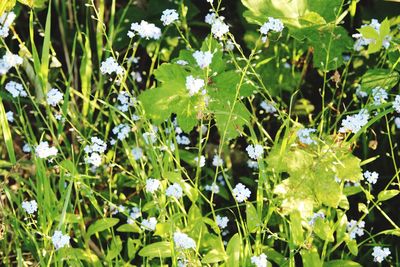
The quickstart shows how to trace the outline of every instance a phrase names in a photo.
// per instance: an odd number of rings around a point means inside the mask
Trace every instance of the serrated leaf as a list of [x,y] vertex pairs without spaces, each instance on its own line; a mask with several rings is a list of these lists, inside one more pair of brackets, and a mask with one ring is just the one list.
[[155,257],[160,258],[164,258],[171,257],[172,252],[171,249],[171,243],[167,241],[160,241],[162,242],[158,242],[150,244],[146,246],[139,251],[139,255],[142,257],[146,257],[153,258]]

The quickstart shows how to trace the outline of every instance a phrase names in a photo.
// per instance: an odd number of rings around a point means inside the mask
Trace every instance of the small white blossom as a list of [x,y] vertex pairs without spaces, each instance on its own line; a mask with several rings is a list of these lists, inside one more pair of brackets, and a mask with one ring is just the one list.
[[267,256],[263,253],[258,256],[252,256],[251,259],[251,263],[255,265],[257,267],[267,267]]
[[117,62],[113,57],[110,57],[105,60],[106,61],[101,62],[100,70],[102,74],[111,74],[115,72],[118,75],[122,75],[124,72],[124,70]]
[[380,87],[377,87],[372,89],[372,96],[374,100],[374,104],[377,105],[378,105],[384,102],[388,99],[388,95],[387,91]]
[[220,167],[223,166],[224,162],[222,158],[220,156],[216,155],[214,155],[212,163],[212,165],[216,167]]
[[14,122],[14,113],[12,111],[8,111],[7,113],[6,111],[6,117],[9,123],[10,121],[10,123]]
[[362,236],[364,235],[364,231],[365,223],[364,221],[357,222],[356,220],[351,220],[347,225],[347,232],[349,233],[350,239],[354,239],[358,236]]
[[115,215],[119,213],[120,211],[121,213],[125,212],[126,208],[125,206],[121,205],[120,205],[117,207],[113,205],[110,207],[110,211],[112,215]]
[[368,95],[368,93],[362,90],[361,86],[359,84],[356,88],[356,95],[357,97],[362,99],[363,98],[367,97]]
[[197,156],[194,158],[194,162],[197,164],[199,164],[199,167],[204,167],[205,165],[205,158],[204,156],[200,156],[200,161],[199,158]]
[[22,64],[23,63],[23,59],[17,55],[10,53],[12,52],[7,51],[5,55],[0,59],[0,75],[4,75],[5,74],[13,67],[15,67]]
[[357,114],[353,115],[347,115],[345,119],[342,121],[342,125],[338,132],[342,133],[349,132],[356,133],[365,125],[368,123],[369,115],[367,110],[363,109]]
[[22,148],[22,151],[25,153],[30,153],[31,152],[31,148],[29,144],[27,143],[25,143]]
[[166,196],[170,197],[174,197],[178,199],[182,197],[183,195],[183,191],[181,186],[177,183],[173,183],[173,184],[169,186],[166,190]]
[[316,141],[311,138],[310,135],[311,133],[316,132],[316,130],[311,128],[304,128],[297,131],[297,135],[301,143],[309,145],[314,144],[316,144]]
[[193,54],[193,56],[196,61],[196,62],[201,69],[203,69],[207,67],[211,64],[213,55],[210,51],[203,52],[201,51],[195,51]]
[[373,171],[374,172],[366,171],[365,171],[363,175],[365,179],[367,179],[368,182],[372,184],[375,184],[377,181],[379,177],[379,174],[377,172]]
[[190,74],[187,78],[186,76],[186,87],[189,92],[189,95],[192,96],[198,93],[202,90],[205,85],[205,83],[203,79],[195,78],[191,75]]
[[156,142],[157,141],[157,137],[155,133],[151,132],[146,132],[142,134],[144,140],[146,144],[152,144]]
[[130,125],[124,124],[120,124],[115,127],[114,126],[113,131],[112,129],[113,134],[117,135],[117,137],[119,140],[123,140],[127,138],[128,137],[131,130],[129,126]]
[[247,151],[249,157],[256,160],[257,159],[259,159],[263,154],[263,147],[261,145],[257,144],[255,145],[249,145],[246,147],[246,151]]
[[397,128],[400,129],[400,117],[396,117],[394,120],[394,122]]
[[205,16],[205,21],[206,23],[211,25],[215,22],[216,18],[216,14],[213,12],[209,13]]
[[260,30],[261,34],[266,35],[270,32],[268,31],[282,32],[284,28],[284,26],[281,20],[270,17],[269,17],[267,22],[266,22],[261,26]]
[[252,169],[258,169],[258,162],[253,160],[248,160],[247,162],[247,166]]
[[56,250],[57,250],[64,247],[69,244],[70,238],[71,237],[67,235],[63,235],[61,231],[55,231],[51,239],[52,239],[52,242]]
[[151,217],[147,219],[143,219],[141,223],[143,229],[150,231],[154,231],[156,229],[157,221],[155,217]]
[[238,183],[232,191],[233,195],[237,201],[238,202],[240,203],[247,200],[250,196],[251,195],[251,191],[247,188],[241,183]]
[[147,21],[141,20],[140,24],[135,22],[131,24],[131,31],[128,32],[128,37],[132,38],[137,34],[141,37],[147,39],[147,40],[151,39],[158,40],[161,36],[161,29],[156,26],[152,23],[148,23]]
[[49,145],[47,141],[43,141],[39,143],[39,144],[35,149],[35,154],[40,158],[45,158],[53,156],[56,156],[58,151],[57,148],[53,147],[49,147]]
[[21,97],[26,97],[27,95],[26,91],[24,89],[22,84],[13,81],[9,81],[5,86],[5,89],[15,98],[20,96]]
[[223,17],[219,17],[215,19],[211,26],[211,31],[215,38],[221,39],[223,36],[229,32],[229,26],[223,21],[224,19]]
[[187,136],[181,135],[176,135],[176,140],[177,144],[184,145],[188,145],[190,144],[190,140]]
[[159,188],[161,184],[159,180],[151,178],[150,178],[146,180],[146,191],[148,191],[150,193],[154,193]]
[[390,250],[387,248],[383,248],[379,246],[375,247],[374,246],[372,256],[374,257],[374,261],[377,262],[381,263],[387,257],[391,254]]
[[167,9],[162,12],[161,20],[164,26],[170,25],[170,24],[179,19],[179,16],[176,10],[174,9]]
[[141,73],[139,72],[132,71],[131,73],[132,79],[133,79],[137,82],[139,83],[143,81],[143,79]]
[[220,192],[220,188],[219,187],[216,183],[212,183],[211,185],[206,185],[205,188],[206,191],[210,191],[215,194],[218,194]]
[[140,147],[136,147],[132,149],[131,152],[133,156],[136,161],[142,158],[143,156],[143,151]]
[[395,99],[393,103],[393,107],[396,112],[399,113],[400,113],[400,95],[396,95]]
[[173,236],[174,241],[175,245],[178,249],[196,249],[196,245],[195,241],[186,234],[184,233],[179,232],[175,232]]
[[308,223],[310,226],[314,226],[315,222],[318,218],[323,218],[321,219],[325,218],[325,217],[324,213],[320,212],[317,212],[316,214],[315,212],[311,218]]
[[84,151],[87,153],[92,153],[94,152],[103,153],[105,152],[107,148],[107,144],[104,141],[97,137],[91,137],[91,143],[93,144],[85,146]]
[[100,154],[96,153],[92,153],[86,158],[86,162],[89,164],[93,165],[95,167],[99,167],[101,165],[102,161],[102,156],[101,158]]
[[16,18],[16,14],[14,12],[10,11],[11,12],[4,12],[0,17],[0,37],[2,38],[6,38],[9,34],[9,29],[11,25],[15,19]]
[[130,224],[134,223],[135,220],[142,216],[142,214],[140,208],[136,207],[133,207],[131,210],[131,211],[128,218],[127,223]]
[[54,88],[52,88],[47,94],[47,103],[52,106],[55,106],[63,100],[63,95],[58,89]]
[[229,221],[228,217],[224,216],[223,217],[219,215],[217,215],[216,218],[216,222],[219,227],[219,228],[223,229],[226,228]]
[[120,105],[117,105],[117,107],[120,111],[124,112],[128,111],[129,107],[133,107],[136,102],[136,98],[135,97],[131,97],[128,92],[124,91],[123,91],[119,93],[117,98],[120,103]]
[[36,212],[38,207],[37,204],[38,203],[34,200],[30,200],[32,201],[23,201],[22,203],[22,207],[28,214],[32,214]]
[[266,113],[268,113],[272,114],[276,112],[278,110],[270,103],[265,102],[267,101],[263,101],[260,103],[260,107],[264,109]]
[[175,62],[179,65],[184,66],[190,64],[185,60],[178,60]]

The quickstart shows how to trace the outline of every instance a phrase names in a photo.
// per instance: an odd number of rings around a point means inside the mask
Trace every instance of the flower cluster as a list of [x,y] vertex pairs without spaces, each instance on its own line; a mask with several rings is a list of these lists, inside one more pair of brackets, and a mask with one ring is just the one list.
[[122,75],[124,72],[124,70],[117,62],[113,57],[108,57],[105,61],[101,62],[100,70],[102,74],[110,74],[115,73],[118,75]]
[[38,207],[37,202],[34,200],[30,200],[32,201],[23,201],[22,203],[22,207],[28,214],[32,214],[36,212]]
[[171,24],[175,21],[179,19],[179,16],[176,10],[174,9],[168,9],[164,10],[160,19],[162,22],[164,26],[170,25]]
[[52,88],[47,94],[47,99],[46,99],[48,104],[52,106],[55,106],[63,100],[63,95],[58,89],[54,88]]
[[136,161],[142,158],[143,156],[143,150],[139,147],[134,147],[136,148],[132,148],[131,152],[133,156]]
[[175,232],[173,235],[173,239],[176,247],[179,249],[196,249],[196,244],[194,240],[186,234],[184,233],[179,232]]
[[217,215],[216,218],[216,222],[219,227],[219,228],[223,229],[226,228],[229,221],[228,217],[224,216]]
[[368,123],[369,115],[367,110],[363,109],[357,114],[353,115],[347,115],[345,119],[342,121],[342,125],[340,129],[339,130],[340,133],[344,133],[349,132],[356,133],[361,130],[362,127]]
[[157,223],[157,219],[155,217],[151,217],[147,219],[143,219],[141,223],[143,229],[150,231],[154,231],[156,228]]
[[255,145],[248,145],[246,148],[246,150],[250,158],[255,159],[255,160],[261,158],[263,154],[263,147],[261,145],[257,144]]
[[55,231],[51,239],[52,239],[52,242],[56,250],[57,250],[64,247],[68,245],[70,240],[70,236],[66,235],[63,235],[61,231]]
[[274,105],[270,104],[272,103],[267,103],[266,101],[262,101],[260,104],[260,107],[265,110],[266,113],[272,114],[276,112],[277,110]]
[[12,96],[12,97],[16,98],[17,97],[25,97],[27,96],[27,92],[24,89],[22,85],[22,84],[13,81],[9,81],[5,86],[5,88]]
[[[367,46],[372,43],[376,42],[376,40],[372,39],[365,38],[361,33],[357,33],[352,35],[352,37],[356,39],[356,40],[354,44],[354,49],[355,51],[359,51],[365,46]],[[380,31],[381,24],[376,19],[372,19],[369,25],[367,24],[362,25],[361,28],[368,26],[372,27],[372,28],[378,32]],[[389,48],[392,37],[390,35],[386,35],[383,40],[382,45],[385,49]]]
[[267,256],[263,253],[258,256],[252,256],[251,259],[251,263],[255,265],[257,267],[267,267]]
[[181,186],[177,183],[173,183],[173,184],[169,186],[166,190],[166,196],[171,197],[175,197],[177,199],[181,198],[183,195],[183,191]]
[[12,52],[7,51],[4,56],[0,59],[0,75],[4,75],[5,74],[13,67],[15,67],[20,65],[23,63],[23,59],[19,56],[11,53]]
[[117,135],[117,138],[122,141],[123,140],[128,137],[129,134],[131,130],[129,126],[130,125],[124,124],[120,124],[116,126],[112,129],[113,134]]
[[41,141],[37,147],[36,145],[35,151],[35,155],[36,153],[37,157],[44,159],[52,156],[56,156],[58,151],[57,148],[53,147],[49,147],[49,145],[47,141]]
[[161,184],[159,180],[151,178],[150,178],[146,180],[146,191],[150,193],[154,193],[159,188]]
[[120,111],[124,112],[128,111],[129,107],[133,107],[136,102],[136,98],[135,97],[131,97],[129,93],[125,91],[123,91],[119,93],[117,99],[119,102],[121,104],[117,105],[117,107]]
[[365,223],[364,221],[357,222],[356,220],[351,220],[347,225],[347,232],[349,233],[350,239],[355,239],[358,234],[358,236],[362,236],[364,235],[364,231]]
[[390,250],[387,248],[383,248],[379,246],[375,247],[374,246],[372,256],[374,257],[374,261],[380,263],[385,259],[391,254]]
[[316,144],[316,141],[311,138],[310,134],[316,132],[316,130],[312,128],[305,128],[297,131],[297,135],[301,143],[309,145],[314,144]]
[[365,171],[363,175],[366,180],[371,184],[375,184],[377,181],[379,177],[379,174],[377,172],[373,171],[374,172],[366,171]]
[[211,64],[213,55],[210,51],[202,52],[204,51],[196,51],[192,54],[196,62],[201,69],[203,69],[207,67]]
[[395,99],[393,103],[393,107],[396,112],[399,113],[400,113],[400,95],[396,95]]
[[235,197],[236,201],[240,203],[247,200],[250,196],[251,195],[251,191],[247,188],[241,183],[238,183],[232,191],[233,196]]
[[107,148],[107,144],[102,140],[97,137],[92,137],[91,140],[92,145],[89,145],[85,146],[84,150],[87,154],[86,162],[93,165],[94,167],[98,167],[101,165],[102,159],[101,155],[105,152]]
[[128,31],[128,37],[132,38],[137,34],[142,38],[149,40],[150,39],[158,40],[161,36],[161,29],[156,26],[152,23],[148,23],[147,21],[141,20],[140,24],[135,22],[131,24],[131,31]]
[[260,31],[263,36],[262,39],[264,42],[267,41],[267,35],[270,31],[281,32],[283,31],[284,27],[284,26],[281,20],[270,17],[269,17],[267,22],[266,22],[261,26]]
[[374,104],[377,105],[378,105],[384,102],[388,99],[388,94],[386,90],[380,87],[377,87],[372,89],[372,96],[374,100]]
[[202,79],[196,78],[191,75],[190,74],[187,78],[186,76],[186,87],[189,92],[189,95],[192,96],[198,93],[202,90],[205,85],[204,80]]
[[2,38],[6,38],[9,34],[9,29],[11,25],[15,19],[16,18],[16,14],[15,13],[11,11],[12,12],[4,12],[0,17],[0,37]]

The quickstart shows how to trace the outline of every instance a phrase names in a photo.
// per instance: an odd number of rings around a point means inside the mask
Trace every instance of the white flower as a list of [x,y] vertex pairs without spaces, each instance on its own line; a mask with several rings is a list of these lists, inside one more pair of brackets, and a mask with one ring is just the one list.
[[374,246],[372,256],[374,257],[374,261],[377,262],[381,263],[383,260],[391,254],[390,250],[387,248],[383,248],[379,246],[375,247]]
[[219,193],[220,192],[220,188],[219,187],[216,183],[212,183],[211,185],[206,185],[205,188],[206,191],[210,191],[215,194]]
[[52,156],[56,156],[58,151],[57,148],[53,147],[49,147],[49,145],[47,141],[43,141],[39,143],[39,144],[35,149],[35,154],[40,158],[44,158],[42,159]]
[[120,66],[119,65],[113,57],[110,57],[105,60],[106,61],[101,62],[100,70],[102,74],[111,74],[115,72],[117,75],[121,75],[124,73],[124,69]]
[[211,26],[211,31],[215,38],[221,39],[223,36],[229,32],[229,26],[223,22],[224,18],[223,17],[219,17],[215,19]]
[[235,186],[235,187],[232,191],[233,195],[237,201],[238,202],[240,203],[247,200],[250,196],[251,195],[251,191],[247,188],[241,183],[240,183]]
[[137,82],[139,83],[143,81],[143,79],[141,73],[139,72],[132,71],[131,73],[132,79],[133,79]]
[[377,172],[373,171],[374,172],[366,171],[365,171],[363,175],[365,179],[367,179],[368,182],[372,184],[375,184],[377,181],[379,177],[379,174]]
[[357,114],[353,115],[347,115],[345,119],[342,122],[342,126],[339,130],[340,133],[350,132],[355,133],[357,133],[362,127],[368,123],[369,115],[367,110],[363,109]]
[[97,137],[91,137],[91,145],[87,145],[84,149],[85,152],[88,153],[98,152],[99,153],[103,153],[105,152],[107,148],[107,144],[104,141]]
[[255,265],[257,267],[267,267],[267,256],[263,253],[258,256],[252,256],[251,259],[251,263]]
[[173,183],[173,184],[169,186],[166,190],[166,196],[170,197],[174,197],[178,199],[182,197],[183,193],[182,187],[177,183]]
[[394,122],[397,128],[400,129],[400,117],[396,117],[394,120]]
[[8,111],[7,113],[6,111],[6,116],[7,120],[11,123],[14,122],[14,113],[12,111]]
[[110,207],[110,211],[112,215],[115,215],[119,213],[120,211],[121,213],[125,212],[126,208],[125,206],[121,205],[120,205],[117,207],[113,205]]
[[156,142],[157,141],[157,137],[155,133],[151,132],[146,132],[142,134],[144,140],[146,144],[152,144]]
[[264,101],[263,101],[260,103],[260,107],[264,109],[266,113],[268,113],[272,114],[276,112],[277,110],[273,105]]
[[400,95],[396,95],[395,99],[393,103],[393,107],[396,112],[399,113],[400,113]]
[[199,167],[204,167],[205,165],[205,158],[204,156],[200,156],[200,161],[199,158],[197,156],[194,158],[194,162],[197,164],[199,164]]
[[101,165],[102,161],[102,156],[101,158],[100,154],[96,153],[92,153],[86,158],[86,162],[89,164],[92,164],[93,166],[98,167]]
[[233,42],[231,40],[227,40],[226,42],[225,49],[227,51],[233,51],[235,47]]
[[22,207],[28,214],[32,214],[36,212],[37,210],[37,202],[34,200],[30,200],[32,201],[23,201],[22,203]]
[[124,124],[120,124],[115,127],[114,126],[113,131],[112,129],[113,134],[117,135],[117,138],[122,141],[128,137],[131,130],[129,126],[130,125]]
[[357,235],[359,236],[363,236],[364,234],[364,230],[363,230],[365,226],[365,222],[363,221],[358,222],[355,220],[351,220],[347,225],[347,232],[349,233],[350,239],[355,239]]
[[267,22],[266,22],[261,26],[260,30],[261,34],[266,35],[267,35],[269,31],[282,32],[284,28],[284,26],[281,20],[279,19],[275,19],[271,17],[269,17]]
[[184,66],[189,64],[187,61],[183,60],[178,60],[175,62],[179,65],[180,65]]
[[311,218],[308,223],[310,226],[314,226],[315,222],[318,218],[323,218],[321,219],[325,218],[325,217],[324,213],[320,212],[317,212],[316,214],[315,212]]
[[159,188],[161,184],[159,180],[151,178],[150,178],[146,180],[146,191],[151,192],[149,193],[154,193]]
[[213,166],[217,167],[221,167],[224,163],[223,159],[217,155],[214,155],[212,163]]
[[163,11],[162,15],[160,20],[162,21],[164,26],[170,25],[170,24],[179,19],[179,16],[176,10],[174,9],[167,9]]
[[23,59],[17,55],[10,53],[12,52],[7,51],[5,55],[0,59],[0,75],[4,75],[5,74],[13,67],[15,67],[22,64],[23,63]]
[[263,147],[261,145],[257,144],[255,145],[248,145],[246,148],[246,150],[250,158],[255,159],[259,159],[263,154]]
[[190,140],[187,136],[181,135],[176,135],[176,140],[177,144],[184,145],[188,145],[190,144]]
[[132,149],[131,152],[133,156],[136,161],[142,158],[143,156],[143,151],[140,147],[136,147]]
[[219,215],[217,215],[216,218],[216,222],[219,227],[219,228],[223,229],[226,228],[229,221],[228,217],[224,216],[223,217]]
[[147,219],[143,219],[141,224],[143,229],[151,231],[154,231],[156,229],[157,221],[155,217],[151,217]]
[[368,96],[367,92],[363,91],[360,85],[359,84],[356,88],[356,96],[359,98],[364,98]]
[[5,89],[15,98],[20,96],[22,97],[26,97],[27,95],[26,91],[24,89],[22,84],[13,81],[9,81],[5,86]]
[[316,130],[311,128],[305,128],[297,131],[297,135],[301,143],[309,145],[314,144],[316,144],[316,141],[311,138],[310,135],[311,133],[316,132]]
[[131,97],[128,92],[124,91],[123,91],[119,93],[117,98],[120,103],[120,105],[117,105],[117,107],[120,111],[124,112],[128,111],[128,108],[134,106],[136,99],[135,97]]
[[196,249],[196,245],[195,241],[186,234],[184,233],[179,232],[175,232],[173,236],[174,242],[176,247],[180,249]]
[[192,54],[196,62],[201,69],[203,69],[207,67],[211,64],[213,55],[210,51],[203,52],[201,51],[196,51]]
[[130,224],[134,223],[134,221],[140,217],[141,217],[142,214],[140,208],[136,207],[133,207],[131,210],[131,211],[128,218],[127,223]]
[[211,25],[215,22],[216,18],[216,14],[213,12],[209,13],[205,16],[205,21],[206,23]]
[[52,239],[52,242],[56,250],[57,250],[64,247],[69,244],[70,236],[66,235],[63,235],[61,231],[55,231],[51,239]]
[[12,12],[4,12],[0,17],[0,37],[2,38],[6,38],[9,34],[9,28],[15,19],[16,17],[15,13],[11,11]]
[[186,78],[186,87],[189,92],[189,95],[192,96],[196,94],[201,90],[202,90],[205,85],[205,83],[203,79],[195,78],[191,75],[187,77]]
[[258,163],[257,161],[249,160],[247,162],[248,167],[252,169],[258,169]]
[[47,103],[52,106],[55,106],[63,100],[63,95],[58,89],[54,88],[52,88],[47,94]]
[[147,21],[141,20],[140,24],[138,23],[132,23],[131,26],[131,31],[128,32],[128,37],[132,38],[137,34],[141,37],[147,39],[152,39],[156,40],[160,38],[161,36],[161,29],[157,27],[152,23],[148,23]]
[[31,152],[31,148],[29,144],[27,143],[25,143],[22,148],[22,151],[25,153],[30,153]]
[[377,105],[378,105],[386,101],[388,97],[388,93],[384,89],[380,87],[377,87],[372,89],[372,95],[374,100],[374,104]]

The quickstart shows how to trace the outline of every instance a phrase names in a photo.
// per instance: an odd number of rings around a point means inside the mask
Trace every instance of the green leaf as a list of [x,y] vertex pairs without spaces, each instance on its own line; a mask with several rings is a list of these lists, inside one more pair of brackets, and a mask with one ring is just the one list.
[[201,263],[206,264],[210,264],[219,262],[223,261],[226,257],[226,255],[224,251],[220,251],[216,249],[212,249],[202,258]]
[[355,156],[350,153],[346,153],[343,157],[339,158],[339,160],[335,166],[336,170],[336,175],[339,179],[344,180],[348,180],[354,182],[358,182],[363,179],[362,170],[360,166],[361,160]]
[[44,8],[46,6],[47,0],[18,0],[19,3],[20,1],[20,3],[28,6],[32,8]]
[[301,216],[299,211],[293,211],[290,215],[290,222],[291,238],[293,242],[295,245],[299,245],[303,243],[304,241],[303,231],[301,223]]
[[358,248],[356,240],[352,239],[346,239],[345,241],[347,246],[352,254],[355,256],[357,256],[358,252]]
[[12,137],[7,118],[3,103],[1,96],[0,97],[0,124],[4,139],[6,147],[9,157],[11,163],[14,164],[16,163],[16,159],[14,150]]
[[323,267],[361,267],[362,265],[356,262],[355,262],[348,260],[331,260],[333,261],[325,262],[323,265]]
[[138,252],[141,257],[147,257],[152,258],[156,257],[160,258],[164,258],[171,257],[172,252],[171,249],[171,243],[167,241],[160,241],[162,242],[158,242],[150,244],[146,246]]
[[61,257],[64,259],[68,259],[75,260],[77,259],[85,261],[91,264],[91,266],[102,266],[97,256],[89,250],[85,250],[77,248],[76,248],[67,247],[60,250]]
[[86,234],[87,238],[96,233],[101,232],[112,227],[118,223],[120,219],[116,218],[104,218],[99,220],[98,220],[89,226],[88,230]]
[[227,250],[226,250],[228,257],[226,261],[226,266],[229,267],[233,267],[240,266],[240,254],[242,249],[241,248],[241,241],[240,237],[238,233],[236,233],[236,234],[232,236],[227,245]]
[[382,202],[390,199],[398,195],[400,192],[399,190],[385,190],[380,192],[379,191],[378,197],[378,201]]
[[112,239],[110,248],[108,251],[106,256],[106,260],[109,261],[115,258],[119,255],[122,250],[122,242],[120,237],[118,236],[116,236]]
[[385,19],[381,24],[379,31],[375,30],[372,26],[364,26],[358,29],[357,30],[361,33],[364,38],[372,40],[368,46],[368,48],[367,53],[370,54],[375,53],[380,51],[383,45],[383,43],[385,39],[390,33],[390,23],[388,19]]
[[128,232],[137,233],[141,233],[142,231],[138,225],[135,223],[131,223],[133,224],[124,224],[118,227],[117,230],[119,232]]
[[334,241],[333,232],[328,222],[325,220],[321,218],[317,218],[314,225],[314,230],[315,234],[323,240],[328,240],[326,241],[332,242]]
[[312,249],[308,250],[303,249],[300,253],[302,257],[303,265],[303,266],[312,267],[322,267],[323,265],[323,263],[320,258],[318,253],[317,249],[313,247]]
[[400,77],[399,73],[395,71],[392,71],[388,69],[371,69],[366,72],[362,77],[361,83],[361,87],[364,92],[371,93],[372,89],[377,87],[381,87],[388,90],[392,89],[399,81]]
[[247,226],[250,233],[254,233],[261,225],[261,220],[258,215],[257,211],[254,206],[251,202],[247,202],[246,205],[246,216]]

